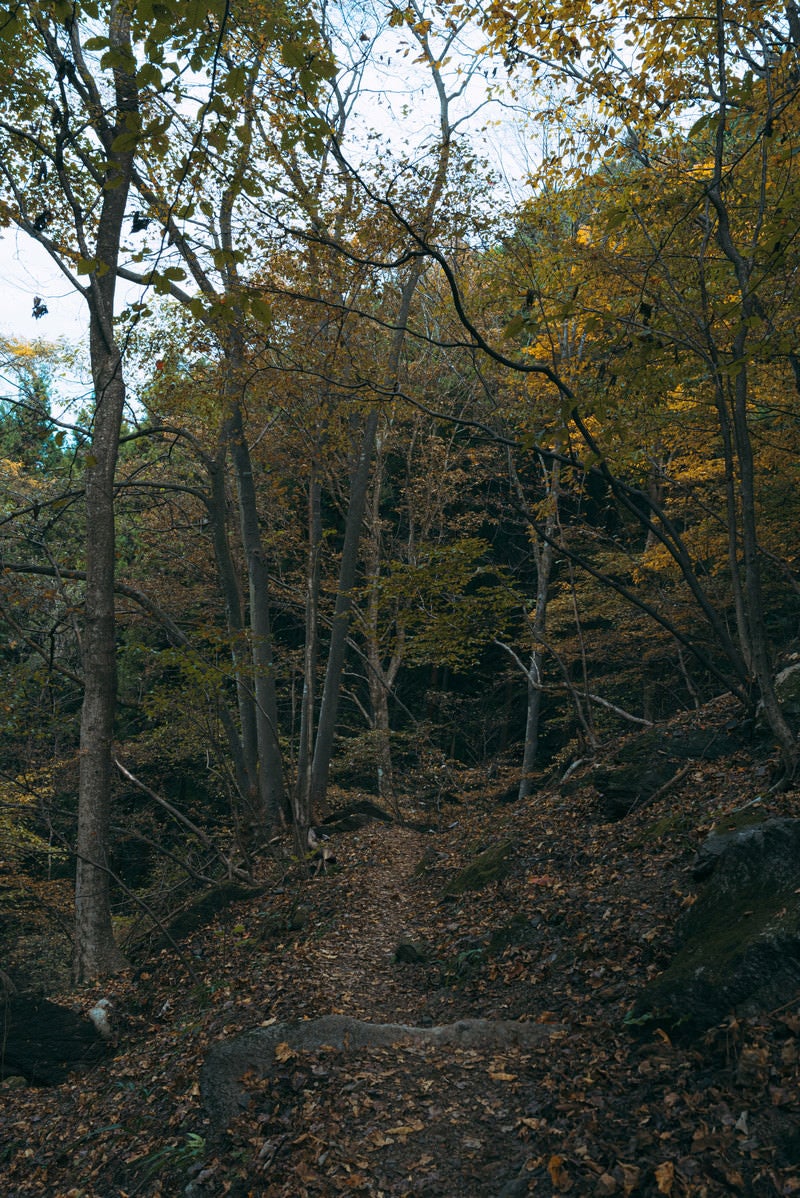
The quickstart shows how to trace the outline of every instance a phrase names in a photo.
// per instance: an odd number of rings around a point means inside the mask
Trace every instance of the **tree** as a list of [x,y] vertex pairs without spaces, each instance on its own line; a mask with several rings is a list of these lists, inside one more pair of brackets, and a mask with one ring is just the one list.
[[75,978],[80,981],[117,969],[125,962],[114,941],[110,912],[107,846],[112,780],[112,744],[116,689],[114,586],[115,560],[114,480],[125,397],[123,352],[115,334],[114,313],[119,258],[136,157],[146,144],[157,151],[166,126],[156,118],[149,121],[144,95],[158,97],[165,87],[164,46],[195,46],[199,64],[204,61],[203,46],[216,48],[225,5],[210,6],[211,25],[199,25],[200,13],[165,5],[156,17],[151,5],[138,6],[131,0],[78,4],[57,1],[48,5],[23,4],[3,5],[0,15],[3,60],[0,170],[4,187],[2,216],[41,243],[86,302],[90,321],[89,344],[94,391],[91,442],[85,457],[86,575],[82,641],[84,694],[82,710],[76,880]]
[[[582,311],[586,330],[615,329],[619,355],[640,370],[650,351],[662,344],[653,315],[661,301],[674,312],[681,289],[670,263],[685,259],[687,227],[695,247],[695,286],[690,313],[683,307],[684,326],[668,329],[666,340],[695,354],[712,386],[726,467],[729,578],[738,616],[734,639],[699,574],[683,536],[647,488],[632,487],[612,472],[604,445],[606,429],[598,435],[590,426],[599,388],[569,377],[560,363],[509,355],[490,346],[469,314],[446,254],[420,237],[419,247],[438,261],[450,281],[456,306],[475,345],[509,369],[540,376],[558,391],[583,446],[589,475],[602,475],[616,499],[672,559],[726,659],[722,671],[694,640],[683,643],[750,705],[759,700],[782,754],[785,773],[791,777],[797,765],[798,744],[775,699],[763,590],[753,436],[754,328],[762,334],[757,354],[791,361],[779,308],[786,310],[786,291],[769,292],[784,259],[784,239],[795,235],[777,198],[794,190],[792,154],[785,148],[793,141],[798,90],[795,63],[798,22],[795,4],[735,6],[717,0],[689,18],[672,7],[654,16],[644,5],[609,5],[599,20],[590,5],[513,5],[476,10],[495,45],[513,65],[529,64],[534,80],[555,76],[563,84],[561,145],[543,164],[551,179],[571,188],[570,200],[595,202],[588,239],[595,256],[603,242],[616,242],[615,265],[623,288],[592,310],[578,288],[560,318]],[[711,135],[707,158],[682,171],[681,215],[663,213],[664,223],[652,224],[644,214],[672,191],[690,110],[703,111],[688,140],[704,129]],[[636,164],[618,188],[619,207],[600,216],[599,194],[620,178],[614,164],[625,154]],[[625,252],[631,233],[650,247],[634,266]],[[777,239],[773,208],[781,213]],[[664,624],[664,617],[650,607],[651,615]]]

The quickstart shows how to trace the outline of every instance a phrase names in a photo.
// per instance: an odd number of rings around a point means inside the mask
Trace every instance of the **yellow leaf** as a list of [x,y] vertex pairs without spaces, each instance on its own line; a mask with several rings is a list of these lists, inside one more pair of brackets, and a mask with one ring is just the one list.
[[411,1122],[395,1126],[387,1129],[387,1134],[392,1135],[408,1135],[414,1132],[423,1130],[425,1125],[421,1120],[412,1120]]
[[623,1174],[623,1191],[626,1196],[630,1195],[638,1186],[640,1178],[640,1169],[636,1166],[620,1162],[620,1167]]
[[552,1155],[548,1163],[548,1170],[554,1188],[563,1192],[570,1186],[570,1178],[564,1167],[564,1158],[559,1155]]
[[655,1176],[659,1193],[667,1195],[671,1194],[674,1181],[674,1165],[671,1161],[667,1161],[658,1166],[655,1170]]
[[296,1055],[294,1051],[287,1042],[280,1042],[275,1048],[275,1057],[279,1062],[284,1063],[292,1058]]

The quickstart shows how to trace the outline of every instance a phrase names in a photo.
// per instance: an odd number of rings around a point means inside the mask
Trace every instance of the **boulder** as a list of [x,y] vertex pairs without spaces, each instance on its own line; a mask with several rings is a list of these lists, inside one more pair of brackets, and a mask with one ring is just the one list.
[[800,722],[800,664],[796,663],[781,670],[775,677],[775,692],[785,718],[792,723]]
[[394,951],[393,958],[395,963],[418,965],[427,963],[431,955],[430,949],[423,943],[404,940],[399,942]]
[[482,889],[491,882],[503,880],[508,874],[510,869],[509,857],[513,847],[513,841],[506,840],[485,850],[477,856],[448,882],[442,893],[444,898],[453,898],[469,891]]
[[563,786],[564,794],[588,782],[595,786],[601,797],[603,818],[609,822],[621,819],[633,810],[645,806],[687,771],[690,762],[714,760],[734,752],[742,745],[732,729],[724,728],[697,731],[658,727],[629,739],[616,753],[613,758],[596,767],[583,781],[576,780]]
[[344,1052],[363,1052],[373,1048],[416,1043],[491,1050],[540,1044],[559,1029],[558,1025],[482,1019],[464,1019],[452,1024],[429,1027],[417,1027],[399,1024],[371,1024],[345,1015],[330,1015],[312,1020],[258,1028],[217,1044],[209,1052],[201,1069],[200,1086],[201,1096],[216,1134],[223,1132],[234,1117],[247,1107],[247,1097],[242,1081],[245,1074],[253,1073],[262,1078],[281,1068],[275,1051],[280,1045],[295,1051],[315,1051],[323,1047]]
[[696,901],[677,923],[678,952],[668,968],[643,990],[627,1020],[630,1027],[660,1027],[686,1039],[722,1022],[730,1014],[749,1016],[795,1001],[800,993],[800,819],[772,819],[719,836],[699,854],[700,872],[711,875]]
[[774,681],[775,693],[784,718],[793,726],[797,726],[800,721],[800,663],[794,663],[781,670],[775,677]]
[[0,1007],[0,1078],[20,1076],[36,1084],[49,1085],[61,1083],[72,1072],[87,1069],[103,1058],[110,1049],[110,1032],[100,1029],[102,1018],[93,1019],[45,999],[38,999],[22,996],[8,996]]

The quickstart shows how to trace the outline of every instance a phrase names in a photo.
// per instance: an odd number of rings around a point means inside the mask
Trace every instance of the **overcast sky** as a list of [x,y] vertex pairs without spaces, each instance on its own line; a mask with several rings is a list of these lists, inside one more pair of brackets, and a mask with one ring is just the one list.
[[[0,231],[0,336],[24,340],[37,339],[54,340],[64,336],[72,340],[80,340],[87,332],[87,320],[83,302],[45,252],[29,237],[11,228]],[[35,296],[40,297],[48,309],[47,315],[36,321],[32,314]]]
[[[0,338],[54,341],[64,338],[75,344],[88,344],[88,317],[85,304],[39,244],[12,228],[0,229]],[[396,139],[424,142],[427,131],[437,127],[437,105],[427,69],[413,64],[413,57],[398,56],[396,51],[408,37],[406,31],[390,29],[384,35],[389,43],[387,53],[376,56],[364,82],[362,124],[379,129],[385,141],[384,153]],[[504,113],[503,129],[495,125],[481,131],[484,117],[501,115],[497,109],[487,111],[470,121],[474,149],[491,159],[500,176],[525,173],[518,157],[521,141],[510,131],[515,121],[507,109]],[[453,116],[457,118],[481,104],[483,81],[479,75],[454,105]],[[135,298],[136,289],[121,283],[118,308]],[[47,314],[35,320],[33,310],[36,296],[47,307]]]

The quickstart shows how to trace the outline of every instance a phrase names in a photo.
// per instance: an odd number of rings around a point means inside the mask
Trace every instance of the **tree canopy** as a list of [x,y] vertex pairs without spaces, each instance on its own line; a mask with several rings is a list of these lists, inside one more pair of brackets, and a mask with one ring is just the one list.
[[1,765],[9,792],[48,777],[38,825],[26,808],[19,835],[54,831],[77,871],[76,977],[121,967],[111,909],[138,901],[116,890],[113,847],[136,823],[130,788],[147,795],[155,827],[201,844],[205,870],[249,875],[263,846],[290,828],[300,854],[336,783],[361,784],[392,804],[451,762],[513,757],[527,795],[537,770],[599,751],[609,736],[728,692],[769,730],[786,780],[798,771],[796,714],[782,701],[775,678],[795,658],[799,587],[796,541],[799,384],[797,167],[800,13],[794,3],[704,1],[695,7],[626,3],[382,4],[18,0],[0,5],[0,221],[40,243],[87,306],[92,397],[79,413],[53,392],[53,349],[32,341],[3,344],[0,451],[4,651],[16,709]]

